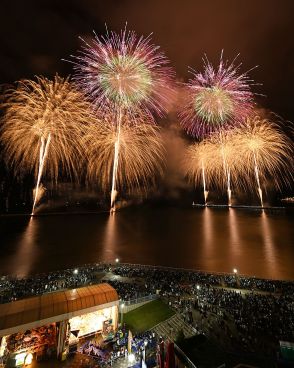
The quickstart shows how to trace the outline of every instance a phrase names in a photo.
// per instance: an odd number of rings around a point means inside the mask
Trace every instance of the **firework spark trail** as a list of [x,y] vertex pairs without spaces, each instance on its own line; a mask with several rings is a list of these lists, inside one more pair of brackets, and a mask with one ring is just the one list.
[[6,92],[3,105],[4,113],[0,135],[4,148],[6,163],[12,165],[16,174],[23,175],[27,172],[34,172],[36,179],[36,185],[33,203],[33,213],[42,194],[40,187],[42,178],[45,174],[56,182],[60,172],[71,177],[78,176],[79,170],[85,151],[81,138],[85,133],[85,129],[94,119],[91,109],[91,105],[69,80],[68,78],[64,79],[56,75],[53,81],[38,76],[36,81],[28,80],[23,80],[19,82],[17,87]]
[[260,182],[259,170],[258,167],[257,160],[255,152],[253,152],[254,162],[254,167],[257,183],[258,187],[258,191],[260,199],[261,207],[263,207],[263,195]]
[[[97,109],[114,109],[120,121],[122,115],[128,115],[137,114],[136,110],[140,110],[151,117],[154,112],[160,115],[166,111],[172,92],[171,84],[174,74],[171,68],[167,66],[169,60],[151,42],[151,38],[137,37],[134,31],[129,31],[125,29],[118,33],[107,31],[106,36],[97,37],[96,33],[90,44],[84,41],[84,46],[79,56],[72,56],[75,72],[75,80],[91,99]],[[117,138],[114,145],[114,161],[113,165],[111,199],[111,209],[114,208],[117,191],[116,180],[118,175],[120,155],[120,135],[121,123],[116,120],[117,130]]]
[[206,206],[207,204],[207,200],[209,192],[206,189],[206,185],[205,170],[204,161],[202,158],[201,162],[202,168],[202,174],[203,186],[204,202]]
[[121,109],[119,109],[117,123],[117,136],[114,147],[114,155],[113,170],[112,179],[111,200],[111,212],[115,212],[115,201],[117,194],[117,185],[116,187],[117,174],[119,159],[120,139],[122,115]]
[[188,148],[184,156],[184,160],[183,164],[185,173],[195,186],[199,183],[203,188],[204,203],[206,206],[209,193],[207,184],[209,181],[210,185],[212,181],[212,174],[211,165],[210,161],[211,157],[208,153],[212,150],[212,147],[215,148],[209,141],[205,140],[197,144],[194,144]]
[[227,186],[228,200],[228,206],[231,207],[232,205],[232,198],[231,200],[232,193],[230,179],[230,170],[231,169],[227,168],[227,180],[228,188]]
[[224,174],[226,179],[227,187],[228,202],[228,206],[230,206],[232,205],[231,198],[231,192],[232,194],[231,188],[230,171],[230,169],[227,163],[227,160],[225,154],[223,145],[221,139],[221,152],[223,163]]
[[44,137],[41,137],[41,144],[40,149],[39,164],[38,173],[34,199],[31,216],[32,215],[33,215],[37,201],[39,201],[39,189],[42,175],[44,166],[45,160],[47,156],[50,142],[51,138],[51,133],[49,133],[47,138],[46,143]]
[[232,204],[231,198],[232,194],[231,185],[231,177],[230,168],[228,162],[229,157],[227,157],[231,152],[230,143],[228,139],[228,134],[221,132],[220,131],[219,136],[219,140],[215,142],[217,144],[215,145],[220,145],[221,155],[223,163],[223,169],[225,177],[227,188],[228,204],[229,208]]

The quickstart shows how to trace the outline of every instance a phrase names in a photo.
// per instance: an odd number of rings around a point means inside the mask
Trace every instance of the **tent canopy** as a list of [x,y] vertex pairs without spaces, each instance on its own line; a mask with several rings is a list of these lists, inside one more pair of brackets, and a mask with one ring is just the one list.
[[49,323],[61,321],[75,316],[84,314],[89,312],[118,304],[119,297],[115,289],[107,283],[51,293],[3,304],[0,304],[0,336],[1,336],[40,326]]

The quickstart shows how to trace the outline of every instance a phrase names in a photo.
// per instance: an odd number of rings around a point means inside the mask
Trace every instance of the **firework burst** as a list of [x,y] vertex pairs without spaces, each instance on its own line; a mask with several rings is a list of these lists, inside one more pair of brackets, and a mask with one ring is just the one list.
[[212,182],[213,178],[211,175],[212,173],[210,159],[211,161],[212,156],[211,152],[216,148],[211,142],[207,140],[203,140],[202,142],[194,144],[188,148],[184,156],[184,170],[190,181],[192,181],[195,186],[202,184],[203,188],[203,192],[205,205],[207,204],[207,199],[209,193],[207,189],[207,184]]
[[8,164],[12,165],[18,174],[22,174],[28,171],[34,173],[36,178],[36,187],[34,191],[34,197],[33,212],[41,193],[40,189],[41,179],[45,173],[53,180],[57,181],[59,170],[71,176],[76,174],[78,158],[82,155],[84,151],[80,144],[85,127],[93,118],[90,111],[90,105],[79,91],[69,82],[68,78],[64,79],[56,75],[53,81],[38,76],[36,81],[28,80],[20,81],[16,89],[9,90],[6,95],[4,104],[5,114],[2,122],[1,137],[4,147],[4,153]]
[[251,80],[249,78],[247,73],[239,73],[240,65],[236,66],[233,63],[225,62],[221,56],[220,62],[216,70],[207,59],[204,59],[204,70],[201,74],[192,70],[193,78],[185,85],[186,93],[186,101],[179,116],[183,127],[190,135],[202,138],[214,132],[224,130],[241,123],[251,112],[253,105],[253,94],[250,89]]
[[168,66],[168,61],[164,54],[159,51],[159,47],[152,45],[150,36],[146,38],[142,36],[138,38],[134,32],[125,29],[119,33],[112,32],[107,33],[106,37],[98,37],[96,34],[92,41],[91,45],[83,40],[85,44],[79,56],[73,56],[73,62],[76,73],[74,78],[85,92],[86,94],[90,96],[96,106],[101,108],[106,105],[127,110],[131,110],[139,108],[145,110],[145,112],[155,111],[160,114],[165,111],[165,107],[169,102],[173,73],[172,69]]
[[231,183],[237,188],[256,188],[256,184],[261,206],[263,206],[263,199],[262,182],[264,182],[271,177],[277,189],[279,189],[282,183],[288,182],[290,178],[285,173],[289,172],[288,167],[293,164],[291,143],[288,139],[281,131],[277,125],[257,116],[256,117],[248,119],[239,127],[227,131],[222,134],[216,133],[199,143],[193,145],[187,149],[185,156],[185,171],[189,179],[196,185],[202,185],[204,188],[204,195],[208,192],[206,188],[211,186],[220,188],[227,187],[229,199],[230,200]]
[[116,178],[120,174],[116,173],[120,167],[119,160],[121,126],[125,115],[136,114],[140,110],[151,116],[154,111],[160,115],[165,112],[171,96],[171,84],[173,73],[168,64],[167,58],[159,51],[159,47],[154,46],[151,42],[151,38],[137,37],[135,33],[125,29],[118,34],[114,32],[107,33],[106,37],[95,35],[91,45],[84,41],[85,45],[80,55],[73,57],[73,61],[75,72],[75,80],[91,99],[98,110],[112,108],[115,112],[114,122],[116,131],[116,139],[114,143],[114,162],[112,166],[112,176],[111,209],[114,209],[115,197],[117,190]]
[[232,137],[234,144],[238,149],[238,153],[242,159],[243,164],[242,171],[253,171],[256,179],[258,193],[260,198],[261,205],[263,206],[263,198],[261,181],[265,181],[267,177],[272,177],[276,187],[279,189],[282,182],[287,182],[290,177],[284,174],[290,170],[286,170],[292,162],[292,145],[288,138],[281,131],[278,125],[265,119],[256,116],[246,120],[242,126],[234,130]]
[[115,155],[119,153],[113,148],[117,141],[117,133],[115,127],[112,123],[115,114],[109,109],[107,113],[103,112],[103,119],[90,127],[88,133],[85,137],[85,143],[88,147],[87,157],[88,163],[88,178],[90,182],[98,182],[104,191],[108,191],[110,186],[113,181],[113,165],[117,162],[116,179],[116,187],[114,193],[112,188],[113,201],[115,200],[118,190],[123,188],[130,190],[137,188],[145,190],[149,184],[154,182],[155,174],[162,172],[163,155],[164,151],[161,136],[159,133],[159,128],[147,122],[149,117],[141,112],[137,114],[134,121],[134,115],[128,116],[124,114],[120,130],[120,142],[119,159],[115,160]]
[[239,155],[236,156],[236,150],[235,143],[231,138],[232,131],[229,131],[223,134],[216,133],[205,139],[199,143],[194,144],[188,148],[185,154],[184,165],[186,174],[191,181],[196,185],[203,185],[205,203],[206,205],[208,194],[207,187],[227,188],[228,200],[228,204],[231,205],[231,182],[233,181],[236,186],[241,186],[244,178],[239,176]]

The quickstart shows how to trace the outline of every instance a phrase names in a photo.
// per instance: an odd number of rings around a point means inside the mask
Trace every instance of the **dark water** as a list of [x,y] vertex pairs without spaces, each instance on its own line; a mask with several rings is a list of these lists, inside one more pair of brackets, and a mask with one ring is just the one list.
[[236,209],[201,209],[166,207],[145,208],[126,209],[111,216],[107,213],[84,215],[57,215],[36,217],[32,219],[22,216],[0,216],[1,255],[0,262],[0,274],[10,274],[25,275],[55,270],[100,261],[112,261],[117,257],[123,262],[164,265],[211,271],[231,272],[236,267],[240,273],[269,278],[286,279],[294,279],[294,236],[293,215],[284,211],[261,212]]

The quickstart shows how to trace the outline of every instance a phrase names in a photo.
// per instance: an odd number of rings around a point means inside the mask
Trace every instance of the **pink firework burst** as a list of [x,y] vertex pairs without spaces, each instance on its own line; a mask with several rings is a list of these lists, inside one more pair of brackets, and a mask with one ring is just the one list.
[[248,76],[248,72],[242,74],[239,71],[241,64],[237,66],[233,65],[235,60],[231,63],[224,61],[221,53],[220,63],[216,69],[205,57],[204,61],[204,72],[198,73],[192,70],[193,78],[185,85],[186,93],[184,106],[179,115],[182,125],[188,134],[199,138],[204,137],[214,132],[223,130],[240,124],[251,113],[254,103],[254,95],[251,91],[251,86],[252,82]]
[[124,29],[119,33],[111,32],[99,37],[95,34],[90,44],[83,40],[84,44],[79,56],[72,56],[75,72],[74,79],[92,100],[96,107],[102,107],[106,105],[116,109],[121,109],[131,112],[138,108],[143,109],[148,113],[155,112],[160,115],[165,112],[169,102],[172,91],[172,81],[174,74],[172,70],[168,65],[168,60],[163,53],[159,51],[159,47],[155,46],[151,43],[151,35],[146,38],[136,36],[135,32]]

